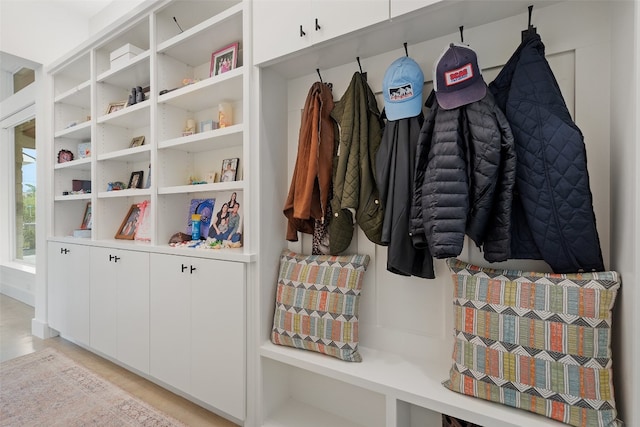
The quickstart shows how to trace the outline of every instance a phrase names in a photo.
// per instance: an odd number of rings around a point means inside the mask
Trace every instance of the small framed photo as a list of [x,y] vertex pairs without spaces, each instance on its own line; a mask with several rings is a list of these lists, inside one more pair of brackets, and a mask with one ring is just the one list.
[[199,133],[200,133],[213,130],[214,129],[213,124],[213,120],[203,120],[205,121],[201,121],[200,124]]
[[128,101],[124,100],[122,101],[115,102],[113,103],[109,103],[106,112],[106,114],[108,114],[124,109]]
[[210,77],[218,75],[236,68],[237,64],[239,42],[236,42],[214,52],[211,57],[210,70]]
[[136,230],[138,226],[138,220],[140,213],[140,208],[137,204],[133,204],[130,208],[127,214],[121,224],[115,236],[116,240],[117,239],[133,240],[135,236]]
[[144,145],[145,140],[145,136],[138,136],[133,138],[132,137],[129,148],[132,148]]
[[74,159],[74,155],[71,151],[64,149],[63,149],[59,151],[57,161],[59,163],[63,163],[67,162],[75,160]]
[[80,229],[86,230],[90,230],[92,227],[92,213],[91,202],[88,202],[86,205],[83,217],[82,223]]
[[231,182],[236,180],[238,164],[239,162],[239,158],[232,158],[223,160],[221,175],[220,182]]
[[127,188],[131,189],[132,188],[142,188],[143,184],[143,171],[135,171],[137,172],[132,172],[131,175],[128,186]]

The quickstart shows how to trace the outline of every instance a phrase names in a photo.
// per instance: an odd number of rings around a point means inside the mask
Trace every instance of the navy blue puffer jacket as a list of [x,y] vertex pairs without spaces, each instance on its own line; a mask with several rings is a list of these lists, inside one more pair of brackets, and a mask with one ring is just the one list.
[[585,148],[582,133],[572,120],[552,71],[544,55],[544,46],[539,35],[533,35],[523,42],[489,87],[497,102],[509,121],[513,133],[517,157],[516,180],[512,218],[511,258],[544,259],[557,274],[583,271],[600,271],[604,269],[590,191]]

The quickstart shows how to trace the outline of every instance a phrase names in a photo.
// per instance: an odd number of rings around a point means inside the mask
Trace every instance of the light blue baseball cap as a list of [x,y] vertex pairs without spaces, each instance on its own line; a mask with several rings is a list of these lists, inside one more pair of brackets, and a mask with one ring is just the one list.
[[383,92],[385,113],[388,120],[398,120],[417,116],[422,110],[422,96],[424,81],[424,75],[419,65],[411,58],[404,56],[394,61],[388,68],[385,73],[383,81]]

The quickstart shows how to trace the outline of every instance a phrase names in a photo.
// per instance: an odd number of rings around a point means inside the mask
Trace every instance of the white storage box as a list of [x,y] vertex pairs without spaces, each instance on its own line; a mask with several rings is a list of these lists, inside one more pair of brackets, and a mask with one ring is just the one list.
[[116,67],[122,64],[127,62],[133,58],[137,55],[142,54],[143,50],[133,45],[128,43],[110,53],[110,58],[111,68]]

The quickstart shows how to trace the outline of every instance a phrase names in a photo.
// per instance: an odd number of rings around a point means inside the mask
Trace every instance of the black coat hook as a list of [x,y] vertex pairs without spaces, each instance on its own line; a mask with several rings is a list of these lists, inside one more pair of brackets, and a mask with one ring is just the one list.
[[459,28],[460,34],[461,43],[464,43],[464,38],[463,34],[464,26],[460,26]]
[[535,27],[531,24],[532,18],[532,13],[533,5],[529,5],[531,6],[528,6],[528,21],[527,28],[521,32],[521,41],[523,42],[533,35],[537,34],[536,27]]
[[316,70],[319,77],[321,83],[324,83],[321,76],[319,68],[316,69]]
[[361,75],[363,73],[362,68],[360,61],[360,57],[355,58],[357,59],[357,61]]
[[404,42],[403,46],[404,45],[405,54],[408,58],[409,55],[408,54],[407,42]]

